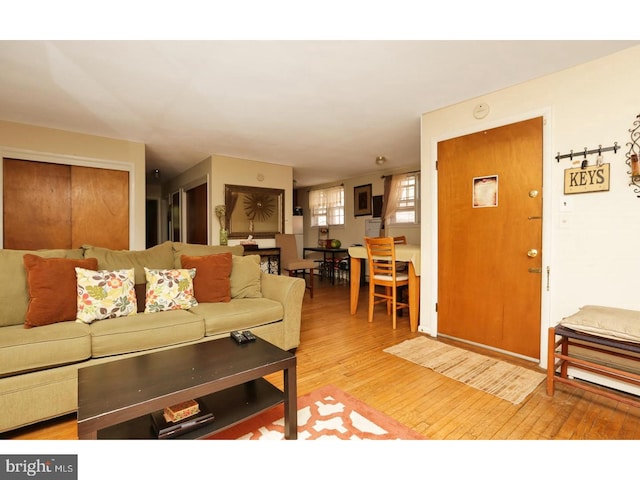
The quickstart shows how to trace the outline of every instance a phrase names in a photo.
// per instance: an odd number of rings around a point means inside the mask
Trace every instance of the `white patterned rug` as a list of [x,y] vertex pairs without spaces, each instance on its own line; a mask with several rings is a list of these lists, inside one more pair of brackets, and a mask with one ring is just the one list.
[[423,335],[388,348],[384,351],[427,368],[451,378],[515,404],[521,403],[546,377],[544,373],[518,366],[479,354],[432,340]]
[[[421,439],[425,438],[388,416],[334,386],[328,385],[298,398],[298,440],[353,440],[376,439],[384,440]],[[228,440],[233,439],[244,440],[284,440],[284,425],[283,406],[280,405],[253,418],[208,438],[214,440]]]

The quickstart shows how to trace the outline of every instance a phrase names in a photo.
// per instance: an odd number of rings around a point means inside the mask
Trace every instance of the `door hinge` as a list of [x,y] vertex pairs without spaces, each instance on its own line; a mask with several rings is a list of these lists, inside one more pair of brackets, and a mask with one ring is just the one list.
[[437,314],[438,310],[438,304],[436,301],[435,306],[435,311]]
[[438,170],[438,161],[436,161],[435,164],[435,170]]

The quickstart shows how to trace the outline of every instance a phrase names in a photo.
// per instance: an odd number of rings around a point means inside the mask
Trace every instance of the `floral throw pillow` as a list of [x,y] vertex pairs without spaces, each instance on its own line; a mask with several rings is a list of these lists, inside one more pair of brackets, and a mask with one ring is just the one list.
[[112,271],[106,270],[90,270],[76,267],[77,287],[77,321],[85,323],[91,323],[95,320],[99,320],[127,316],[137,313],[137,302],[134,287],[135,279],[134,269],[116,270]]
[[149,269],[145,267],[145,271],[147,287],[146,290],[145,313],[152,313],[170,310],[185,309],[189,309],[199,304],[194,296],[193,279],[196,274],[196,268],[186,269],[172,269],[168,270],[154,269]]

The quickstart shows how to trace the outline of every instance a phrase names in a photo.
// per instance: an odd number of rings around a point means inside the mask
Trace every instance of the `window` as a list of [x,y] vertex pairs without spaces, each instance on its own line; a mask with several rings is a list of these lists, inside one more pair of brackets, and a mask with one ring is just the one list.
[[344,186],[337,186],[324,189],[314,190],[310,191],[309,196],[309,207],[311,214],[311,227],[324,226],[344,225],[345,214],[344,213]]
[[389,207],[386,212],[386,218],[390,224],[415,224],[419,223],[419,174],[403,174],[401,175],[394,175],[391,184],[391,190],[389,198]]

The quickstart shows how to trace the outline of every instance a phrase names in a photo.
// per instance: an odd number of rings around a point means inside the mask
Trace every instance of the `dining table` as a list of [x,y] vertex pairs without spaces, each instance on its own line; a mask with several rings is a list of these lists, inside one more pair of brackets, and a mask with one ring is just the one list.
[[[408,286],[410,328],[411,332],[416,332],[418,327],[419,318],[420,294],[420,245],[412,244],[395,244],[396,261],[406,262],[408,266],[409,285]],[[347,248],[350,258],[350,311],[351,315],[355,315],[357,311],[360,291],[360,279],[363,260],[367,260],[368,256],[366,246],[355,245]]]
[[346,248],[310,247],[303,247],[303,258],[307,259],[307,252],[311,252],[322,253],[323,257],[322,266],[328,266],[327,272],[331,283],[335,285],[335,275],[336,261],[343,257],[349,252]]

